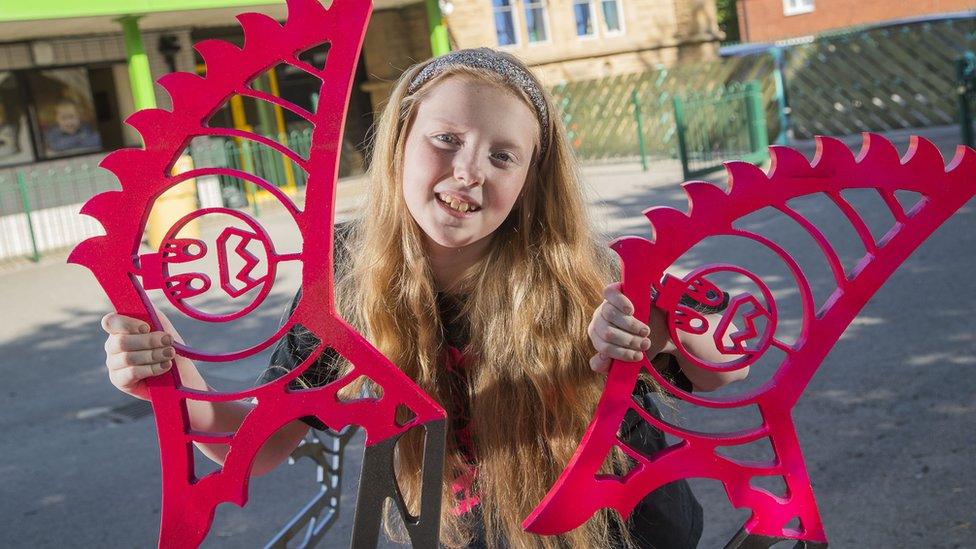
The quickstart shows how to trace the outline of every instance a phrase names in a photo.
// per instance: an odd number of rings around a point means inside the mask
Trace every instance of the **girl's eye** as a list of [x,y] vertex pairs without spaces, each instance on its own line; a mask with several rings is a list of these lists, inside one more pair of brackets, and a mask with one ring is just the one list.
[[508,153],[503,152],[498,154],[497,153],[496,158],[498,158],[504,162],[508,163],[509,162],[514,162],[515,159]]
[[[436,140],[447,143],[456,144],[456,139],[454,135],[448,134],[438,134],[434,136],[435,141]],[[447,139],[440,139],[445,138]]]

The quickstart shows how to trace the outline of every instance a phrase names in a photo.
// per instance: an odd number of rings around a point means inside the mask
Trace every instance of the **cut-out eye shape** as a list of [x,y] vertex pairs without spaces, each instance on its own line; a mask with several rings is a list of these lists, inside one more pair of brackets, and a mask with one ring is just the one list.
[[211,282],[209,278],[204,275],[197,273],[185,273],[172,276],[166,277],[165,282],[166,294],[172,301],[176,302],[192,298],[205,292],[211,287]]

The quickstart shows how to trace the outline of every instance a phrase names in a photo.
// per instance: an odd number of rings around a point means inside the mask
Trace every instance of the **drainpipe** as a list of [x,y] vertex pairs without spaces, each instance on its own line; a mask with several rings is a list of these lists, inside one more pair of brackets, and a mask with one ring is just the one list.
[[[158,250],[165,235],[178,220],[196,209],[197,197],[195,180],[191,179],[178,185],[168,188],[153,204],[145,226],[147,242],[151,248]],[[134,106],[138,110],[156,107],[154,84],[147,55],[146,55],[136,16],[125,16],[117,19],[123,28],[125,45]],[[179,236],[185,238],[199,238],[199,228],[195,219],[179,231]],[[192,169],[192,159],[188,154],[178,158],[173,171],[185,172]]]
[[432,56],[435,57],[451,52],[450,48],[447,30],[440,7],[439,0],[425,0],[427,18]]
[[136,110],[156,107],[155,95],[148,57],[145,52],[138,24],[139,16],[126,16],[116,19],[123,28],[129,75],[134,104]]

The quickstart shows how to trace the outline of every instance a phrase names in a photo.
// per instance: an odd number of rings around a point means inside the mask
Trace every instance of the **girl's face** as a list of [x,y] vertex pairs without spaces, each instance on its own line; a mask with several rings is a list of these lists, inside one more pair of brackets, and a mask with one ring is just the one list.
[[426,235],[428,246],[452,249],[461,248],[480,241],[491,234],[509,215],[525,183],[534,146],[539,140],[539,127],[535,112],[512,91],[469,77],[457,75],[448,77],[438,83],[420,103],[405,141],[403,173],[403,191],[407,209]]

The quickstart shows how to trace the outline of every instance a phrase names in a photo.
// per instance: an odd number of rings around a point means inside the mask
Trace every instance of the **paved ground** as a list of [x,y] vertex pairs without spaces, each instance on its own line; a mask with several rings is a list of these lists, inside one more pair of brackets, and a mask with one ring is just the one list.
[[[906,261],[864,310],[822,365],[796,408],[795,419],[826,528],[833,547],[971,547],[976,529],[976,331],[970,321],[975,301],[970,274],[976,267],[976,203],[971,202]],[[38,265],[6,266],[0,277],[0,369],[5,379],[0,392],[0,487],[0,529],[4,547],[139,547],[153,545],[158,524],[159,466],[151,418],[113,422],[105,411],[131,402],[108,384],[98,320],[108,309],[108,302],[85,269],[63,263],[63,256],[48,256]],[[597,166],[584,169],[593,214],[609,237],[625,234],[646,235],[648,227],[640,212],[649,205],[685,206],[677,165],[661,165],[646,174],[636,166]],[[220,506],[207,547],[260,547],[314,491],[312,467],[306,464],[282,468],[251,483],[251,502],[245,510]],[[694,250],[680,266],[690,268],[695,261],[735,255],[769,280],[783,311],[783,333],[796,332],[789,314],[796,293],[773,261],[740,242],[717,240]],[[706,509],[706,531],[700,547],[720,547],[746,519],[746,513],[731,508],[717,482],[692,482]],[[228,332],[187,331],[199,340],[230,348],[273,327],[297,281],[294,273],[284,273],[278,290],[254,320]],[[757,421],[747,413],[709,414],[684,406],[676,414],[685,425],[706,430],[730,429]],[[233,367],[204,367],[210,381],[222,389],[247,385],[260,371],[264,357]],[[833,223],[824,204],[813,201],[798,207],[823,223],[848,266],[858,257],[840,223]],[[748,227],[769,232],[802,252],[811,246],[771,215],[763,213],[747,220]],[[353,446],[343,502],[347,505],[336,538],[347,536],[360,450]],[[867,196],[853,196],[873,230],[887,222]],[[288,218],[267,208],[261,222],[288,238]],[[346,216],[355,212],[355,191],[349,191],[338,207]],[[944,130],[931,135],[947,152],[956,136]],[[815,295],[822,299],[828,290],[821,275],[812,275]],[[772,369],[755,367],[749,385],[768,379]],[[905,136],[893,136],[901,151],[905,151]],[[812,157],[810,143],[796,145]]]

